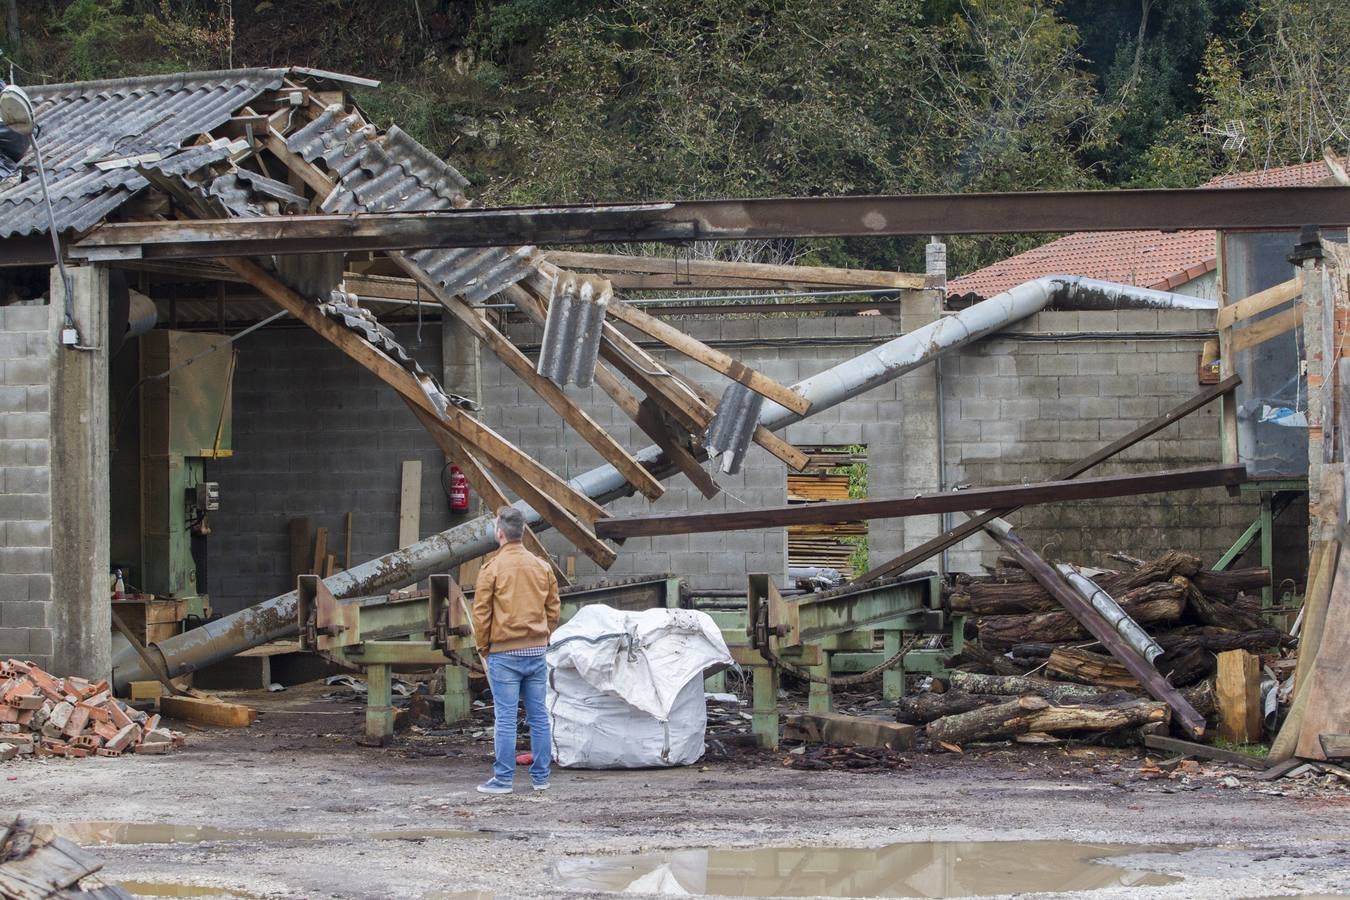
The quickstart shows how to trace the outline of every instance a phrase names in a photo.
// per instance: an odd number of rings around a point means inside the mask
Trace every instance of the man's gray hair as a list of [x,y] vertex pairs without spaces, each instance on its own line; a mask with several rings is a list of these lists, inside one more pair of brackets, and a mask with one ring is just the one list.
[[497,511],[496,518],[496,527],[501,530],[506,539],[511,542],[522,540],[526,524],[524,514],[517,508],[513,506],[504,506]]

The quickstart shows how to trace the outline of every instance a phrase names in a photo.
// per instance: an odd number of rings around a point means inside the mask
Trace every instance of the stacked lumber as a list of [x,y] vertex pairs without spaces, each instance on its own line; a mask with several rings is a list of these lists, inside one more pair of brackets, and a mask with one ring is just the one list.
[[[897,721],[925,727],[931,748],[956,747],[968,741],[1018,739],[1022,736],[1110,733],[1136,742],[1170,722],[1171,708],[1153,698],[1123,664],[1109,654],[1049,592],[1010,559],[1003,556],[987,576],[959,575],[947,592],[951,611],[966,614],[973,622],[974,637],[948,663],[954,667],[950,678],[936,682],[932,691],[902,698],[897,710]],[[1276,656],[1295,641],[1288,635],[1262,621],[1258,590],[1269,583],[1268,569],[1208,572],[1197,557],[1174,551],[1150,561],[1118,557],[1128,564],[1122,571],[1083,571],[1163,648],[1153,665],[1201,715],[1219,724],[1219,735],[1239,743],[1260,740],[1260,653]],[[1222,677],[1215,678],[1223,656]]]
[[162,725],[159,717],[131,708],[114,698],[106,679],[94,682],[75,676],[60,678],[52,676],[33,663],[12,659],[0,663],[0,761],[20,756],[84,758],[91,756],[116,757],[126,753],[166,753],[184,744],[185,736]]

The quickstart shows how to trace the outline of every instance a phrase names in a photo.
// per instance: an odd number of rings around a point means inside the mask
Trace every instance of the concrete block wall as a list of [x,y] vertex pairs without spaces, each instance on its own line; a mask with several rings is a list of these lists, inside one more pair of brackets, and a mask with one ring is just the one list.
[[50,668],[53,650],[51,489],[49,308],[44,306],[0,306],[0,657],[28,658]]
[[[946,428],[946,483],[990,485],[1047,480],[1061,468],[1124,435],[1197,391],[1198,362],[1203,334],[1212,328],[1212,314],[1172,311],[1065,312],[1050,311],[1021,322],[1000,337],[974,345],[944,361],[944,413]],[[1213,563],[1258,513],[1258,501],[1253,494],[1232,498],[1221,488],[1198,491],[1030,507],[1010,517],[1028,544],[1066,560],[1090,564],[1108,564],[1105,554],[1118,551],[1144,557],[1181,548]],[[1089,474],[1106,475],[1213,464],[1220,460],[1218,404],[1212,404],[1127,450]],[[951,569],[970,572],[994,561],[998,546],[979,535],[948,552]]]
[[[288,521],[309,516],[311,529],[328,528],[328,550],[343,564],[346,512],[353,512],[352,558],[354,564],[397,549],[401,465],[404,460],[422,460],[421,533],[425,537],[453,524],[440,479],[444,457],[398,395],[307,328],[271,327],[241,340],[233,394],[234,457],[207,462],[207,477],[220,483],[222,508],[211,516],[212,533],[208,539],[208,587],[214,611],[229,613],[295,588],[290,575]],[[421,347],[416,346],[416,327],[395,327],[396,335],[430,373],[441,373],[441,329],[434,319],[423,326]]]

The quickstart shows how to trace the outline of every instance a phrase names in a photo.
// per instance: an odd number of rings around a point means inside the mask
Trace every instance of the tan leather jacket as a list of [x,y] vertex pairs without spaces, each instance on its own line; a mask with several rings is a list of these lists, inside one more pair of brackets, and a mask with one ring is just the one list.
[[481,569],[476,582],[473,610],[473,624],[476,647],[481,658],[492,652],[547,646],[549,636],[559,623],[560,609],[558,583],[550,565],[516,542],[507,544]]

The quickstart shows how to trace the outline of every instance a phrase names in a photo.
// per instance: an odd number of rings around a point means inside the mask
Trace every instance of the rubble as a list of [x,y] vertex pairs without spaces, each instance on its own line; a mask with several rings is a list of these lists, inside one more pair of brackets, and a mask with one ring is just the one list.
[[76,676],[61,678],[52,676],[33,663],[11,659],[0,663],[0,761],[22,756],[82,758],[93,756],[116,757],[126,752],[163,753],[183,745],[186,735],[162,726],[160,717],[129,707],[113,697],[106,679],[95,682]]

